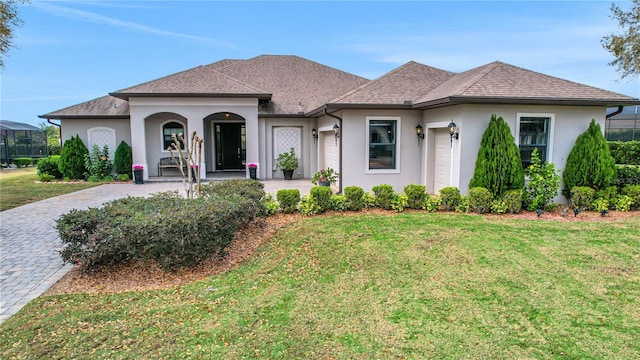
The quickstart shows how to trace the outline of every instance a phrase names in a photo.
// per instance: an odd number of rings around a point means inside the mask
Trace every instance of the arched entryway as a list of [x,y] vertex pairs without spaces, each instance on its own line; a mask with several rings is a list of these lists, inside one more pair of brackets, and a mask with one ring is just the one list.
[[212,159],[211,164],[207,163],[207,171],[211,172],[230,171],[245,171],[246,163],[246,136],[245,119],[241,116],[237,114],[229,112],[220,112],[208,116],[204,119],[204,123],[206,139],[211,139],[205,142],[211,145],[206,149],[207,159]]

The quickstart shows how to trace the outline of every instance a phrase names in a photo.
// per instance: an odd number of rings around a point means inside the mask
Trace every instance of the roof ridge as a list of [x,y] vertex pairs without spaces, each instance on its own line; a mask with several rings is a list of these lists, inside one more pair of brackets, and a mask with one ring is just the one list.
[[[461,95],[484,78],[486,77],[499,66],[504,63],[499,61],[495,61],[490,63],[480,66],[458,74],[460,75],[474,71],[474,70],[479,71],[479,74],[472,76],[473,81],[471,82],[460,91]],[[486,67],[486,70],[479,70]]]
[[370,80],[366,83],[330,101],[328,103],[334,103],[360,91],[367,88],[367,87],[372,86],[378,81],[388,77],[407,67],[413,63],[420,64],[412,60],[410,61],[372,80]]
[[159,80],[165,79],[170,77],[173,76],[191,71],[192,71],[199,68],[205,68],[205,66],[203,65],[199,65],[185,70],[170,74],[156,79],[147,81],[142,83],[130,86],[127,87],[116,91],[111,92],[107,93],[112,96],[114,96],[110,94],[115,94],[120,93],[124,90],[133,88],[149,84],[150,83],[155,82]]
[[[247,87],[255,90],[261,93],[268,94],[269,92],[258,88],[252,85],[246,83],[222,73],[217,70],[208,68],[205,66],[204,68],[206,72],[207,71],[214,73],[234,82]],[[229,66],[233,65],[234,64],[230,64]],[[222,68],[226,68],[227,66],[226,66]]]

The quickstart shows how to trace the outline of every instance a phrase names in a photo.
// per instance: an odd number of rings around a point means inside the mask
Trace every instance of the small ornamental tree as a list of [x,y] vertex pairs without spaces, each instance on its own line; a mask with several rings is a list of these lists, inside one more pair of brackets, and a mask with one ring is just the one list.
[[610,152],[607,142],[604,137],[599,124],[593,118],[590,125],[586,131],[579,135],[572,149],[567,158],[565,169],[563,173],[564,185],[563,194],[568,197],[572,188],[576,186],[586,186],[598,190],[603,189],[614,183],[616,171],[615,166],[615,161]]
[[524,175],[519,150],[512,135],[509,127],[502,117],[498,117],[494,114],[491,118],[488,126],[483,135],[480,146],[476,162],[474,174],[469,184],[469,188],[478,187],[483,187],[487,189],[497,198],[501,198],[505,191],[512,189],[522,189],[524,186]]
[[63,174],[64,178],[71,179],[85,179],[85,156],[89,154],[88,149],[78,135],[65,141],[61,153],[59,165],[61,174]]
[[118,146],[114,154],[114,167],[116,174],[127,174],[131,179],[132,175],[132,150],[130,146],[123,140]]
[[560,185],[560,178],[553,163],[542,163],[539,154],[538,149],[534,148],[531,157],[531,165],[524,171],[529,181],[525,187],[525,205],[529,211],[534,211],[539,209],[546,210],[555,196],[557,196]]

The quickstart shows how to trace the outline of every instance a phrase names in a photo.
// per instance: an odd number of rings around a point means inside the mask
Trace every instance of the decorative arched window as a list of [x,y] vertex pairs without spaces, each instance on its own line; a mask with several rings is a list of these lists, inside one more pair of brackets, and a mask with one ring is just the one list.
[[180,134],[185,134],[184,125],[176,121],[169,121],[162,126],[163,142],[163,150],[167,150],[174,142],[173,138],[173,134],[177,135]]

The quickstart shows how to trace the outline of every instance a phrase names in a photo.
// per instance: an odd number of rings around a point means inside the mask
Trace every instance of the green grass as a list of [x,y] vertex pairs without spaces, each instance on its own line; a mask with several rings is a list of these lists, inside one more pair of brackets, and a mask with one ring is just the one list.
[[72,183],[35,183],[38,178],[35,167],[15,169],[6,169],[0,170],[0,211],[6,210],[37,201],[69,193],[100,185],[99,183],[90,183],[86,182]]
[[640,359],[640,217],[621,221],[581,222],[524,221],[455,214],[407,213],[389,216],[377,215],[320,217],[305,219],[284,229],[239,268],[207,280],[174,289],[117,294],[48,296],[37,299],[0,326],[0,351],[4,358],[212,358],[236,359],[257,357],[279,359],[304,358],[364,359],[377,358],[523,359],[527,358],[598,359]]

